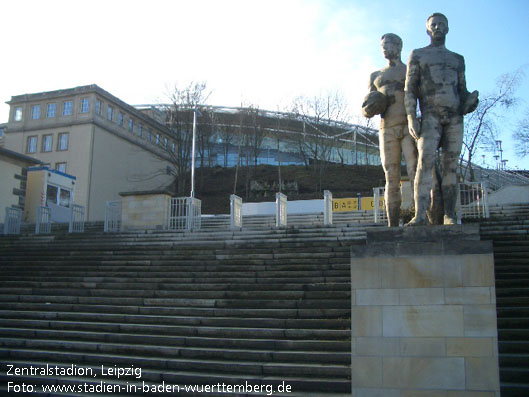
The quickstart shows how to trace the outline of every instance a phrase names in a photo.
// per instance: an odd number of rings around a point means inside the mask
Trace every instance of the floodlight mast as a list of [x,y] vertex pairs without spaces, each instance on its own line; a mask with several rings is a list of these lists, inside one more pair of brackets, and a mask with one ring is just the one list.
[[195,156],[196,134],[196,123],[197,113],[198,111],[196,107],[193,110],[193,119],[192,140],[192,154],[191,175],[191,190],[190,197],[193,198],[195,197]]

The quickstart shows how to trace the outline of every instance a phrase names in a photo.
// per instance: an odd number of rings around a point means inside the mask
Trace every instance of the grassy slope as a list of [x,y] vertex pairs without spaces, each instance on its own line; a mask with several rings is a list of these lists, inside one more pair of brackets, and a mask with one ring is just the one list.
[[[281,166],[281,176],[283,181],[289,182],[296,181],[298,185],[298,193],[288,193],[288,200],[323,198],[323,190],[330,190],[335,198],[356,197],[359,192],[361,196],[372,196],[372,187],[384,186],[384,174],[381,166],[350,166],[328,165],[326,169],[322,184],[322,190],[318,192],[318,178],[313,169],[300,166]],[[202,200],[202,214],[229,214],[229,197],[233,192],[235,169],[216,167],[212,168],[197,169],[196,184],[196,197]],[[250,166],[250,180],[273,183],[278,181],[278,168],[274,166],[259,166],[255,168]],[[239,170],[237,189],[236,194],[242,197],[244,201],[275,201],[275,196],[272,191],[266,199],[254,199],[246,197],[246,191],[247,169],[244,167]]]

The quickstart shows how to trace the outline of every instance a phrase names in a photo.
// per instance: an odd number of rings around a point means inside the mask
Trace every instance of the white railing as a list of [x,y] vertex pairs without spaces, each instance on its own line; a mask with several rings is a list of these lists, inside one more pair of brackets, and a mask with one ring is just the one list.
[[464,218],[489,218],[490,214],[489,209],[487,191],[485,184],[481,182],[465,182],[459,184],[459,202],[458,219],[459,221]]
[[231,194],[230,197],[230,229],[235,229],[242,228],[242,211],[243,201],[241,197]]
[[[472,163],[473,174],[474,178],[472,182],[477,180],[480,181],[486,181],[487,187],[493,190],[497,190],[506,185],[529,185],[529,178],[511,171],[511,172],[505,170],[484,168],[474,163]],[[463,160],[460,164],[460,175],[464,176],[464,180],[466,181],[470,179],[470,168],[468,162]]]
[[122,211],[121,201],[107,201],[105,205],[105,211],[104,232],[111,233],[116,233],[121,231],[122,219],[121,221]]
[[287,196],[281,193],[276,193],[276,227],[286,227],[287,225]]
[[373,203],[374,223],[380,223],[387,222],[387,215],[385,210],[385,206],[381,205],[381,202],[384,198],[385,191],[385,187],[379,187],[373,188],[373,192],[374,198]]
[[48,207],[39,206],[37,209],[37,217],[35,227],[35,234],[47,234],[51,233],[51,209]]
[[333,197],[331,192],[325,189],[324,194],[324,225],[332,225],[333,223]]
[[179,197],[170,199],[168,222],[168,230],[199,230],[201,226],[201,200],[190,197]]
[[69,233],[84,233],[84,225],[85,209],[83,206],[72,204],[70,216],[69,229]]
[[5,235],[9,235],[11,234],[16,235],[20,234],[20,230],[22,218],[22,210],[18,208],[12,207],[7,207],[5,212],[5,216],[3,234]]

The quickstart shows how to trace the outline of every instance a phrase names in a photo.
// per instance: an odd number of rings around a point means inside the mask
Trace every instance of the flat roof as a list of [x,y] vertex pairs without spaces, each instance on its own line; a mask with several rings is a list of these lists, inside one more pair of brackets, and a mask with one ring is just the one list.
[[44,164],[43,162],[39,160],[23,154],[7,149],[0,147],[0,155],[2,155],[27,162],[33,164]]

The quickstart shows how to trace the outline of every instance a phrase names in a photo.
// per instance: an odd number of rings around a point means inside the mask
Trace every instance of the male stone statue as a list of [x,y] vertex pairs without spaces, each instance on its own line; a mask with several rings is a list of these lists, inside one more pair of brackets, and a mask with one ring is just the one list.
[[[416,215],[407,225],[422,225],[427,223],[426,212],[429,206],[432,178],[436,157],[436,151],[441,147],[441,157],[442,177],[441,188],[444,210],[444,225],[457,223],[455,211],[458,193],[456,171],[462,145],[463,133],[463,115],[472,112],[478,105],[478,92],[468,93],[466,86],[464,57],[445,49],[445,39],[449,29],[447,19],[443,14],[434,13],[427,19],[426,28],[432,44],[424,48],[414,50],[410,55],[407,72],[405,91],[405,103],[410,133],[417,141],[419,154],[414,193]],[[417,100],[419,104],[421,116],[420,123],[417,114]]]
[[379,138],[380,153],[386,181],[385,190],[385,203],[388,220],[388,226],[394,227],[399,225],[401,199],[400,186],[402,153],[404,153],[408,175],[413,186],[417,162],[417,152],[414,140],[409,133],[404,102],[404,86],[406,74],[406,67],[401,60],[402,41],[400,37],[391,33],[382,36],[381,40],[382,52],[388,63],[386,67],[371,74],[369,84],[370,93],[366,97],[362,106],[363,116],[370,118],[377,114],[381,114]]

